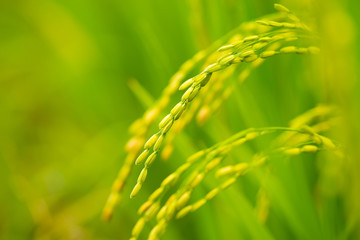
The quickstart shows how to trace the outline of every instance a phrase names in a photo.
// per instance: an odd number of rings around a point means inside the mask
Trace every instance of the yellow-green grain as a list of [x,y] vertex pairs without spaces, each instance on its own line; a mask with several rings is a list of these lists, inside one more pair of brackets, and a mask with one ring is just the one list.
[[318,151],[319,149],[317,146],[313,145],[306,145],[301,148],[301,152],[308,153],[314,153]]
[[289,47],[284,47],[280,49],[280,52],[283,53],[295,53],[297,49],[295,46],[287,46]]
[[261,59],[262,58],[267,58],[275,55],[279,52],[271,50],[269,51],[265,51],[260,54]]
[[138,157],[135,162],[136,165],[140,165],[139,164],[143,163],[148,156],[150,151],[148,150],[150,149],[145,149]]
[[137,183],[134,187],[130,195],[130,198],[133,198],[138,194],[141,189],[142,185],[141,183]]
[[248,56],[243,59],[242,61],[248,63],[255,61],[258,57],[258,55],[254,54],[249,56]]
[[152,201],[153,201],[157,200],[160,195],[164,192],[164,188],[162,187],[161,187],[157,189],[149,196],[149,200]]
[[145,218],[140,218],[135,225],[132,231],[132,236],[134,237],[138,237],[142,230],[143,230],[145,223]]
[[221,52],[233,49],[234,47],[234,45],[230,44],[228,45],[226,45],[221,47],[216,51]]
[[176,216],[177,220],[178,219],[182,218],[192,211],[192,206],[190,205],[188,206],[187,206],[179,211]]
[[209,201],[210,200],[216,196],[219,192],[220,191],[219,188],[215,188],[213,189],[208,193],[206,194],[205,199]]
[[158,139],[156,141],[154,145],[153,150],[154,152],[158,152],[160,149],[162,145],[164,139],[164,135],[160,135]]
[[178,175],[177,173],[173,173],[171,174],[162,181],[161,185],[162,187],[166,187],[171,185],[178,179]]
[[148,170],[147,169],[143,169],[138,177],[137,182],[139,183],[143,183],[146,179]]
[[226,176],[234,172],[234,170],[233,166],[227,166],[222,168],[221,167],[218,171],[217,169],[215,176],[219,178],[220,177]]
[[194,80],[192,78],[185,81],[185,82],[180,85],[179,90],[181,91],[187,89],[193,84]]
[[196,211],[197,210],[201,207],[206,204],[207,200],[206,202],[206,199],[202,199],[196,202],[192,205],[192,211]]
[[157,152],[153,152],[146,160],[145,163],[145,167],[147,168],[151,166],[151,165],[154,161],[157,156],[158,153]]
[[147,221],[153,218],[157,213],[159,211],[160,205],[157,201],[156,203],[152,204],[146,211],[144,214],[145,221],[146,219]]
[[143,214],[148,208],[149,210],[149,207],[155,202],[148,200],[150,201],[147,201],[140,206],[138,210],[138,214]]
[[190,185],[191,188],[195,188],[196,186],[200,184],[200,183],[203,179],[205,175],[204,173],[200,173],[196,175],[191,182]]
[[157,140],[159,136],[159,134],[154,134],[153,136],[149,138],[149,140],[145,143],[144,148],[147,149],[152,148]]
[[218,157],[216,158],[211,161],[206,165],[205,170],[207,172],[209,172],[216,168],[221,162],[223,158],[222,157]]
[[301,152],[300,148],[291,148],[286,150],[285,149],[285,154],[288,155],[292,155],[290,156],[294,155],[297,155],[301,153]]
[[274,6],[275,9],[280,12],[290,13],[290,10],[284,6],[280,4],[275,3]]
[[188,191],[186,192],[180,196],[181,197],[177,200],[176,204],[176,208],[179,209],[183,208],[189,200],[191,195],[191,191]]
[[237,178],[233,177],[231,178],[230,178],[221,185],[221,188],[224,189],[228,188],[228,187],[234,183],[235,183],[236,179]]
[[251,35],[253,36],[248,36],[243,39],[243,42],[247,42],[256,40],[260,37],[257,35]]
[[159,129],[163,129],[172,119],[172,115],[170,114],[169,114],[163,118],[159,124]]

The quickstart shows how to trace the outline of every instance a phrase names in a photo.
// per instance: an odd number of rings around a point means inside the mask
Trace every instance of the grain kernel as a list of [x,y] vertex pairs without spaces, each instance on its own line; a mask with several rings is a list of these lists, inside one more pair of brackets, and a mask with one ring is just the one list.
[[135,163],[137,165],[142,164],[140,163],[144,162],[144,160],[148,157],[149,153],[149,149],[145,149],[139,156],[136,160]]
[[204,173],[198,173],[200,174],[196,175],[190,184],[190,187],[193,188],[194,188],[202,181],[204,177]]
[[180,209],[184,207],[184,206],[189,200],[191,196],[191,192],[189,191],[188,191],[184,193],[179,199],[176,203],[176,209]]
[[216,196],[219,192],[219,188],[214,188],[216,189],[211,190],[205,197],[206,200],[210,200]]
[[161,122],[159,124],[159,129],[163,129],[172,119],[172,115],[170,114],[167,115],[167,116],[163,118]]
[[234,168],[231,166],[228,166],[224,167],[220,169],[216,172],[215,176],[219,178],[220,177],[222,177],[230,174],[234,172]]
[[314,145],[306,145],[301,148],[301,152],[308,153],[314,153],[318,151],[318,147]]
[[275,3],[274,6],[275,9],[280,12],[290,13],[290,10],[284,6],[280,4]]
[[182,218],[192,211],[192,206],[190,205],[186,207],[179,211],[177,215],[176,216],[177,220],[178,219]]
[[262,53],[260,55],[261,58],[266,58],[276,55],[277,53],[277,52],[272,50],[270,51],[265,51]]
[[154,150],[156,152],[160,150],[162,144],[164,139],[164,135],[160,135],[155,144],[154,145],[153,151]]
[[236,177],[235,179],[234,177],[229,179],[221,185],[221,188],[224,189],[228,188],[229,186],[233,184],[236,180]]
[[133,189],[130,195],[130,198],[134,198],[139,192],[142,186],[142,185],[141,183],[137,183]]
[[181,91],[187,89],[193,84],[194,80],[192,78],[185,81],[185,82],[180,85],[179,90]]
[[164,189],[164,188],[161,187],[157,189],[149,196],[149,200],[153,201],[157,200],[158,197],[163,193]]
[[148,170],[147,172],[147,169],[144,168],[144,170],[143,168],[137,180],[137,182],[142,183],[146,180]]
[[201,207],[205,204],[206,204],[207,200],[206,202],[206,199],[202,199],[196,202],[192,205],[192,211],[195,211]]
[[229,50],[234,48],[234,45],[230,44],[231,45],[226,45],[221,47],[216,51],[219,51],[220,52]]
[[150,167],[156,158],[158,153],[157,152],[153,152],[147,159],[145,162],[145,166],[146,168]]
[[150,139],[145,143],[144,148],[148,149],[152,147],[153,147],[159,136],[158,134],[154,134],[151,138],[150,136]]
[[144,218],[140,218],[135,225],[132,231],[132,236],[137,237],[138,237],[142,230],[145,224],[145,220]]
[[162,181],[161,185],[162,187],[166,187],[171,185],[177,180],[178,176],[176,173],[173,173],[171,174]]
[[290,155],[291,156],[300,154],[301,152],[299,148],[292,148],[285,150],[284,154],[285,153],[286,155]]

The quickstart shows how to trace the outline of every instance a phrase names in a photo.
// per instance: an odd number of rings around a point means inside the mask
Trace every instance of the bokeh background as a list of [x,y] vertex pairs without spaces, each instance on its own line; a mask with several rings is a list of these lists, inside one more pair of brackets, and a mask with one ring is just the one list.
[[[157,99],[173,73],[189,58],[242,23],[273,12],[273,1],[257,0],[131,0],[88,1],[24,0],[1,0],[0,5],[0,230],[0,239],[127,239],[137,218],[136,209],[145,198],[160,183],[160,176],[165,176],[179,165],[184,157],[176,153],[170,164],[160,163],[151,170],[155,181],[148,184],[142,196],[131,201],[126,198],[116,210],[113,220],[109,223],[101,222],[101,212],[114,180],[124,158],[124,146],[129,136],[127,130],[132,121],[141,116],[153,99]],[[252,214],[256,184],[249,178],[245,195],[237,187],[230,191],[231,197],[225,195],[187,218],[173,223],[163,239],[286,239],[359,239],[360,193],[359,156],[359,129],[360,91],[358,78],[360,6],[357,1],[337,0],[290,0],[281,2],[292,10],[320,34],[322,54],[314,59],[300,56],[279,56],[264,63],[200,131],[195,123],[183,134],[185,139],[207,139],[201,146],[209,146],[247,127],[286,126],[291,119],[320,103],[336,105],[342,118],[333,135],[346,146],[346,150],[351,157],[344,163],[346,171],[335,166],[330,169],[330,180],[324,184],[327,200],[310,201],[322,165],[297,162],[280,170],[280,180],[286,180],[285,189],[292,189],[287,200],[289,213],[275,205],[268,223],[264,225],[256,221]],[[148,93],[146,101],[138,99],[133,82],[140,84]],[[129,181],[136,181],[137,170]]]

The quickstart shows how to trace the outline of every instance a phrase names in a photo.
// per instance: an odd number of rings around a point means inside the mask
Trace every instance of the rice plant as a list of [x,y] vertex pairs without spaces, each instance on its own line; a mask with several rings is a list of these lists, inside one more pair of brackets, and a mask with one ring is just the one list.
[[4,1],[0,3],[0,138],[0,239],[131,239],[208,239],[360,239],[359,121],[360,121],[357,35],[359,18],[357,2],[335,0],[270,2],[241,0],[178,0],[88,1],[84,2],[42,0],[33,2]]
[[[255,21],[242,24],[236,29],[221,39],[208,49],[198,53],[191,59],[187,61],[171,79],[159,100],[147,110],[143,117],[135,121],[130,130],[133,136],[127,144],[126,149],[128,154],[114,184],[103,213],[103,218],[108,221],[112,216],[116,205],[121,198],[128,179],[134,165],[143,165],[142,169],[130,194],[130,198],[136,197],[145,183],[151,166],[161,153],[165,144],[163,159],[168,160],[171,156],[174,138],[197,116],[198,122],[204,123],[226,99],[230,97],[234,88],[245,81],[251,71],[261,65],[263,61],[276,55],[289,54],[316,54],[320,53],[317,34],[287,8],[279,4],[275,4],[276,14],[266,16]],[[319,106],[294,119],[289,127],[274,127],[252,128],[242,131],[210,147],[198,151],[179,164],[177,168],[162,181],[159,186],[138,209],[139,218],[133,228],[131,236],[132,240],[138,239],[145,225],[152,221],[151,229],[148,234],[148,239],[159,239],[166,231],[167,225],[175,218],[179,219],[197,210],[233,184],[241,177],[254,169],[260,168],[268,162],[281,156],[287,158],[304,153],[316,153],[320,151],[331,151],[338,159],[343,159],[344,155],[338,146],[329,138],[321,134],[331,128],[329,116],[334,111],[331,107]],[[234,156],[232,165],[225,165],[233,149],[266,134],[278,134],[278,137],[273,139],[269,147],[255,153],[248,159],[239,159]],[[169,113],[161,119],[158,125],[158,131],[145,141],[147,134],[156,119],[168,107],[171,97],[178,91],[184,91],[178,103],[172,107]],[[206,194],[189,205],[193,192],[201,183],[211,189]],[[200,64],[200,72],[187,80],[182,81],[196,64]],[[261,221],[266,222],[268,209],[261,209]],[[205,179],[215,177],[211,182],[217,182],[214,187],[209,183],[203,183]],[[216,106],[208,107],[204,104],[206,97],[208,105],[216,102]],[[231,68],[240,68],[241,73],[234,69],[228,74],[224,74]],[[212,51],[220,44],[225,44],[216,51]],[[172,142],[166,144],[168,134]],[[216,180],[224,177],[223,181]],[[262,191],[262,184],[258,186]],[[216,174],[212,172],[217,169]]]

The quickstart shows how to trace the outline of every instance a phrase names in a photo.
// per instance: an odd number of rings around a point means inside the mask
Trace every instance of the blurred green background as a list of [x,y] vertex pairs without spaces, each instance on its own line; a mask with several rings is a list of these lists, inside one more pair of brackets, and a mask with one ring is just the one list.
[[[124,145],[129,137],[127,127],[147,109],[128,86],[129,79],[135,78],[154,98],[158,97],[172,75],[189,58],[242,23],[273,12],[273,1],[255,0],[146,0],[72,1],[38,0],[34,1],[2,0],[0,6],[0,239],[127,239],[137,218],[136,209],[145,198],[160,183],[160,178],[174,170],[185,156],[175,155],[168,164],[160,163],[152,168],[154,181],[149,183],[143,195],[131,201],[127,197],[116,211],[114,219],[109,223],[101,222],[100,215],[112,183],[124,158]],[[318,202],[308,199],[298,199],[298,192],[289,193],[289,209],[276,211],[276,199],[268,225],[262,225],[252,217],[253,193],[256,188],[255,180],[247,179],[248,195],[235,190],[217,200],[185,219],[172,224],[164,239],[260,239],[263,235],[270,239],[359,239],[359,162],[359,84],[358,79],[359,55],[358,34],[360,17],[360,5],[355,1],[332,0],[312,1],[291,0],[282,2],[321,34],[322,55],[314,59],[300,56],[281,56],[271,59],[258,69],[201,131],[193,124],[184,139],[207,139],[201,146],[209,146],[247,127],[286,126],[291,119],[320,103],[337,105],[344,119],[334,134],[346,147],[353,159],[345,163],[347,172],[335,173],[341,175],[330,188],[335,191],[326,200]],[[304,164],[299,161],[280,170],[279,179],[287,179],[290,184],[283,189],[301,188],[300,192],[309,198],[318,176],[316,164]],[[298,178],[295,185],[291,185],[293,178]],[[193,149],[195,144],[189,144],[188,149]],[[138,168],[131,181],[135,181]]]

